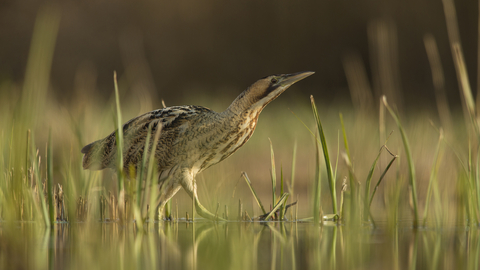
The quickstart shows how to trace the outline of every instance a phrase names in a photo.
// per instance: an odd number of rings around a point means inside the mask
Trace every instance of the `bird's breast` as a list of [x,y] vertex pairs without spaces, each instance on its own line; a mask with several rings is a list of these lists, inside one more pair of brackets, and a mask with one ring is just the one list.
[[224,128],[222,131],[212,135],[212,137],[206,139],[211,142],[211,144],[195,163],[194,167],[198,168],[198,172],[202,171],[207,168],[222,161],[231,155],[247,142],[253,134],[254,130],[255,130],[258,118],[260,112],[246,113],[232,125],[232,123],[225,125],[229,128]]

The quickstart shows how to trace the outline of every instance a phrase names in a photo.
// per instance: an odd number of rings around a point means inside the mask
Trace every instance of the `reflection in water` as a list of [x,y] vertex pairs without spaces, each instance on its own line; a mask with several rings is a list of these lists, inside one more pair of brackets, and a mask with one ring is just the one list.
[[62,269],[86,269],[90,268],[127,269],[213,269],[316,269],[320,268],[335,269],[478,269],[479,264],[480,241],[478,228],[460,228],[426,229],[414,230],[409,227],[400,227],[395,230],[373,229],[369,227],[359,228],[351,228],[343,226],[316,226],[311,223],[249,222],[216,223],[208,222],[185,223],[187,222],[147,224],[144,231],[138,231],[133,224],[107,223],[92,223],[58,224],[51,230],[46,230],[33,223],[0,223],[0,269],[26,268],[45,269],[53,268]]

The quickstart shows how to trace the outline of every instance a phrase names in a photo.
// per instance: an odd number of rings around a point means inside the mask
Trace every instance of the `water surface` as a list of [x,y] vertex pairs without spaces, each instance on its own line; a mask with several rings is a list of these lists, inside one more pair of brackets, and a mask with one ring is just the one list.
[[480,242],[479,229],[468,227],[449,227],[437,229],[413,229],[408,222],[390,230],[384,225],[357,227],[327,225],[321,226],[312,223],[288,222],[228,222],[224,223],[202,222],[182,222],[170,222],[150,223],[142,230],[138,230],[133,223],[123,224],[114,222],[106,223],[95,222],[67,224],[56,224],[52,230],[46,230],[34,223],[1,223],[0,230],[1,249],[0,258],[2,269],[18,269],[22,268],[39,269],[55,268],[60,269],[151,269],[155,268],[166,269],[366,269],[479,269]]

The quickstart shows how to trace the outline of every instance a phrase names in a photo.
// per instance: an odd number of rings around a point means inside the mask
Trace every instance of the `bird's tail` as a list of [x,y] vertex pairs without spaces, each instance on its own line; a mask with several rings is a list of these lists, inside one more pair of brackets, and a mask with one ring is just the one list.
[[[112,160],[115,161],[115,147],[111,147],[112,145],[111,139],[115,140],[115,135],[109,136],[104,139],[91,143],[83,147],[81,151],[84,155],[82,164],[84,169],[96,170],[100,170],[111,167],[110,164]],[[113,142],[113,146],[115,146],[115,142]]]

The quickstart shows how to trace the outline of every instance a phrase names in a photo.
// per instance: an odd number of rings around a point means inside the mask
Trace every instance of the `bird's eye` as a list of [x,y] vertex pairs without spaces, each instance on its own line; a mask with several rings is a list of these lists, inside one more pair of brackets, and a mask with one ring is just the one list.
[[272,84],[274,84],[278,82],[279,81],[275,78],[272,78],[271,81]]

